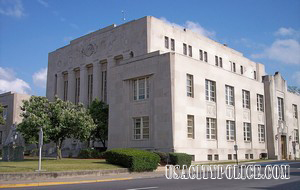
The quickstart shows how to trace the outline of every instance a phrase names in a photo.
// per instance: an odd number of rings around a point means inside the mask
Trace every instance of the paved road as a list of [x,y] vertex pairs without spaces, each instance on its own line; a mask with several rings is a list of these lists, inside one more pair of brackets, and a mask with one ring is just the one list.
[[[170,190],[178,190],[189,189],[193,190],[204,189],[223,190],[228,189],[233,190],[246,189],[250,189],[254,190],[259,189],[264,189],[266,190],[271,189],[296,190],[300,190],[300,162],[279,162],[281,163],[276,162],[276,164],[290,164],[291,168],[290,172],[290,179],[277,179],[279,180],[274,179],[254,180],[256,179],[246,180],[242,180],[214,179],[199,180],[195,179],[167,179],[164,177],[149,178],[141,179],[135,179],[123,181],[104,182],[96,183],[81,184],[71,185],[64,185],[50,186],[38,187],[16,188],[26,190],[30,189],[49,190],[47,189],[56,190],[66,190],[64,189],[80,190],[82,189],[87,190],[91,189],[96,190],[146,190],[150,189],[157,190],[155,189]],[[265,163],[262,165],[271,164],[269,163]]]

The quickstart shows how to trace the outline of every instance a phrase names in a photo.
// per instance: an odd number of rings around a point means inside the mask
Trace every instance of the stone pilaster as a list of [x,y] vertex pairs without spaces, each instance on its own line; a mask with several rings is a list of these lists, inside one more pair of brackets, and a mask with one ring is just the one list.
[[80,97],[79,102],[83,104],[84,104],[85,108],[87,106],[88,100],[88,93],[87,89],[88,83],[88,77],[87,68],[86,66],[82,66],[81,68],[80,66]]
[[75,72],[72,70],[71,69],[68,73],[68,98],[67,96],[68,101],[73,102],[74,104],[75,100],[75,87],[76,83],[75,78]]
[[95,99],[102,100],[100,99],[101,85],[101,68],[99,63],[94,63],[93,66],[93,99]]

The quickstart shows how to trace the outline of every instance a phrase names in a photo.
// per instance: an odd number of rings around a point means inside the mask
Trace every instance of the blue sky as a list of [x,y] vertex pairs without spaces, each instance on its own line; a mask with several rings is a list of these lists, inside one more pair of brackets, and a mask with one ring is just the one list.
[[247,57],[254,61],[264,63],[268,74],[272,74],[279,70],[290,85],[300,86],[300,0],[294,0],[242,0],[238,0],[182,1],[174,0],[170,1],[154,0],[149,1],[143,0],[102,1],[98,0],[0,0],[0,93],[11,90],[19,92],[45,96],[45,84],[48,53],[60,47],[68,44],[70,40],[104,27],[111,24],[123,24],[121,10],[125,10],[126,21],[128,21],[149,15],[165,19],[169,22],[189,28],[212,38],[221,43],[225,43],[229,46],[241,52]]

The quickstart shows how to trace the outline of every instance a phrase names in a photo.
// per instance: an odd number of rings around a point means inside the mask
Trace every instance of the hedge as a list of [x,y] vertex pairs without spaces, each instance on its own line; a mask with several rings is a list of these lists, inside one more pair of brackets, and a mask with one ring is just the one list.
[[192,156],[185,153],[169,153],[170,159],[170,164],[175,165],[180,165],[181,169],[183,165],[187,165],[188,168],[191,164],[192,158]]
[[127,168],[131,171],[139,172],[146,171],[152,171],[156,169],[160,160],[159,156],[153,153],[148,151],[135,149],[127,148],[119,148],[117,149],[112,149],[104,153],[104,157],[108,163],[119,165],[120,165]]
[[160,158],[160,165],[164,165],[169,164],[170,160],[169,162],[169,153],[157,151],[153,151],[153,153],[157,154]]
[[84,159],[93,158],[102,158],[102,153],[97,150],[93,149],[89,149],[91,148],[87,149],[84,149],[80,150],[79,155],[78,153],[78,158]]

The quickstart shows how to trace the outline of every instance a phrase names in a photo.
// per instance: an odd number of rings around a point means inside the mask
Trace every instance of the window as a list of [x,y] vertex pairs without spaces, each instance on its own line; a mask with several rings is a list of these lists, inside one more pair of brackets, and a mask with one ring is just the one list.
[[226,131],[227,140],[233,141],[234,139],[235,141],[235,122],[233,121],[227,120],[226,123],[226,129],[227,133]]
[[258,138],[259,142],[265,142],[265,129],[264,125],[260,125],[259,123],[258,128]]
[[228,160],[232,160],[232,154],[228,154]]
[[249,123],[244,122],[244,141],[248,141],[247,142],[251,141],[251,124]]
[[68,80],[65,79],[64,82],[64,87],[63,85],[64,90],[63,99],[65,101],[67,101],[68,93]]
[[222,69],[223,65],[222,59],[223,58],[219,57],[219,64]]
[[235,72],[236,72],[236,65],[233,61],[232,63],[232,71]]
[[187,74],[187,96],[190,97],[194,97],[193,90],[194,92],[193,81],[193,75]]
[[215,95],[216,91],[215,83],[214,81],[206,80],[205,79],[206,93],[206,100],[209,101],[215,102],[216,101],[215,97],[216,93]]
[[204,51],[204,61],[207,62],[208,62],[208,55],[206,51]]
[[201,50],[199,50],[199,58],[202,62],[203,60],[203,51]]
[[214,160],[219,160],[219,155],[217,154],[214,155]]
[[183,54],[186,55],[187,55],[187,46],[184,42],[183,44]]
[[89,74],[88,77],[88,105],[90,105],[92,101],[93,93],[93,74]]
[[169,38],[165,36],[165,48],[169,49]]
[[106,102],[107,100],[107,71],[102,71],[102,80],[101,89],[102,101]]
[[76,77],[75,86],[75,104],[78,104],[79,103],[80,93],[80,77]]
[[54,78],[55,82],[54,80],[55,85],[54,92],[54,96],[57,95],[57,74],[55,74],[55,80]]
[[190,138],[194,138],[194,116],[192,115],[187,115],[187,137]]
[[2,115],[3,118],[6,122],[8,115],[8,106],[3,106]]
[[237,158],[237,154],[233,154],[234,158],[235,161]]
[[253,75],[254,73],[254,78],[256,81],[257,78],[256,71],[254,71]]
[[298,114],[297,105],[294,104],[292,105],[293,109],[292,107],[293,111],[293,118],[298,118]]
[[175,51],[175,40],[173,39],[171,39],[171,50],[174,51]]
[[149,117],[147,116],[143,117],[141,117],[133,118],[134,122],[134,140],[138,140],[149,139]]
[[212,161],[212,155],[210,153],[208,156],[207,154],[207,159],[210,161]]
[[243,67],[241,64],[240,69],[241,74],[245,73],[244,72]]
[[281,122],[282,121],[284,120],[284,116],[283,103],[283,98],[279,98],[278,96],[278,118]]
[[250,92],[245,90],[242,90],[243,105],[243,109],[244,108],[250,109]]
[[299,143],[299,130],[297,129],[295,129],[294,132],[295,133],[294,137],[294,141],[297,143]]
[[192,57],[192,46],[189,45],[188,47],[189,51],[189,56]]
[[218,60],[218,56],[215,56],[215,65],[218,66],[219,65],[218,62],[219,58]]
[[149,97],[149,79],[147,76],[146,78],[142,78],[133,80],[134,94],[134,100],[141,100],[148,99]]
[[249,159],[249,154],[245,154],[245,159]]
[[262,111],[263,113],[264,109],[264,104],[263,95],[257,94],[257,109],[258,111]]
[[206,135],[207,139],[212,140],[216,140],[217,138],[217,130],[216,119],[212,118],[206,118]]
[[234,87],[226,85],[225,86],[225,94],[226,104],[229,105],[234,106]]
[[250,154],[250,159],[253,159],[253,154]]
[[2,144],[2,131],[0,131],[0,144]]

